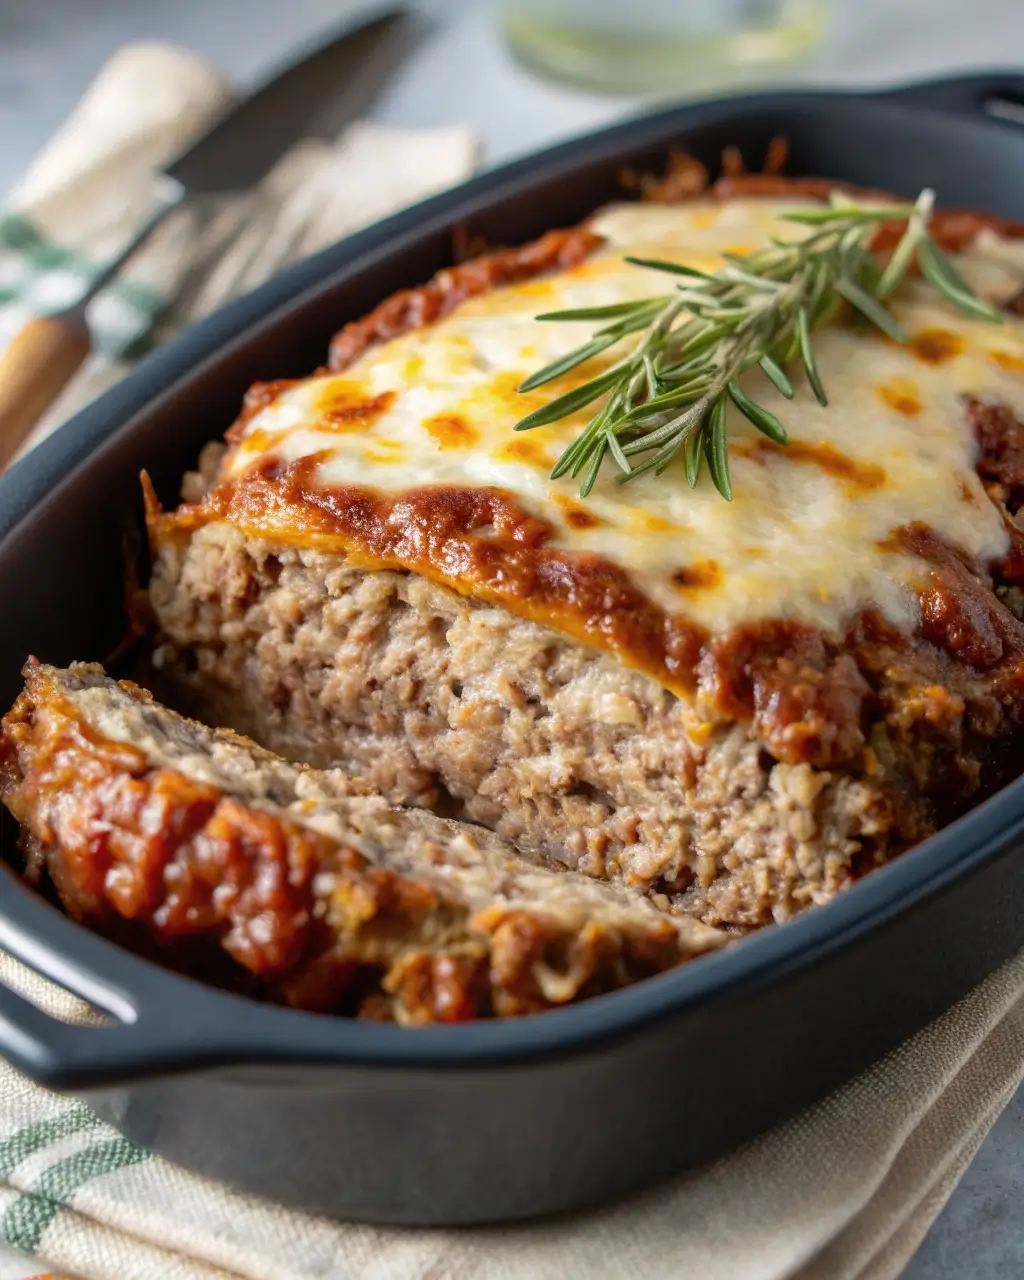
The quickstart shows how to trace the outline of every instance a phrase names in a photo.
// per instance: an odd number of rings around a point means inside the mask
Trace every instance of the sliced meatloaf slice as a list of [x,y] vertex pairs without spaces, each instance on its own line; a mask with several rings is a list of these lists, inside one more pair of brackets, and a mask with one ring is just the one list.
[[340,773],[291,766],[232,732],[210,730],[164,709],[135,684],[114,682],[91,664],[59,670],[32,662],[25,668],[26,689],[4,720],[0,751],[0,797],[22,825],[30,876],[47,869],[69,914],[99,929],[128,919],[163,947],[200,943],[222,950],[257,979],[266,996],[303,1009],[353,1012],[411,1023],[521,1014],[550,1008],[634,982],[724,943],[724,936],[685,917],[674,919],[627,890],[527,863],[500,837],[417,810],[396,809]]

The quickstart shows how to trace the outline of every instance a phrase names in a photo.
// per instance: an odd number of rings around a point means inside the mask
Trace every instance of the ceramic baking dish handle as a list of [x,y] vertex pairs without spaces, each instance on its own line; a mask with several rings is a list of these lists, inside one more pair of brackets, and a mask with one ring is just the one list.
[[71,932],[69,946],[50,945],[55,923],[65,924],[53,907],[41,900],[5,868],[0,865],[0,949],[45,979],[75,996],[106,1017],[90,1024],[61,1021],[0,980],[0,1055],[41,1085],[71,1092],[226,1060],[244,1053],[245,1027],[236,1000],[216,990],[195,985],[175,974],[133,957],[130,964],[118,948],[83,929]]
[[58,1073],[56,1065],[67,1057],[68,1033],[76,1029],[56,1021],[29,1001],[0,982],[0,1056],[37,1082],[49,1084]]
[[0,982],[0,1056],[41,1086],[60,1091],[76,1093],[181,1071],[201,1070],[247,1056],[248,1044],[236,1034],[228,1002],[214,991],[207,1017],[196,1018],[196,999],[190,998],[188,1019],[175,1017],[174,1006],[162,1009],[159,1017],[148,1016],[126,1023],[112,1019],[101,1025],[80,1025],[61,1022]]
[[246,1035],[234,1001],[213,990],[190,993],[186,1003],[175,998],[175,987],[182,981],[173,975],[160,975],[170,980],[161,984],[161,999],[127,1022],[113,1017],[87,1025],[60,1021],[0,981],[0,1056],[36,1083],[54,1090],[76,1093],[181,1071],[196,1071],[252,1056],[251,1039]]
[[1024,128],[1024,72],[995,72],[932,80],[883,92],[877,96],[916,106],[996,121]]
[[[265,1034],[266,1008],[258,1003],[194,981],[127,952],[106,939],[72,923],[0,862],[0,951],[101,1014],[90,1022],[61,1020],[25,997],[34,984],[18,972],[0,976],[0,1055],[40,1086],[75,1094],[177,1074],[256,1066],[291,1069],[298,1041],[305,1045],[300,1059],[306,1066],[320,1062],[373,1064],[374,1069],[409,1060],[407,1032],[393,1025],[325,1017],[285,1008],[274,1008],[275,1035]],[[451,1055],[449,1028],[423,1028],[415,1043],[430,1061],[447,1061]],[[503,1031],[522,1033],[496,1024],[490,1028],[500,1041]],[[39,987],[42,1004],[57,993]]]

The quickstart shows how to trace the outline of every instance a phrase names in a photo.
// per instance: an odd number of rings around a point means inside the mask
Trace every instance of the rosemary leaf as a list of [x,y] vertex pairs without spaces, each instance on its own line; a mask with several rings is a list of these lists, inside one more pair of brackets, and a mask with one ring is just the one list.
[[647,394],[650,397],[655,397],[659,394],[658,387],[659,378],[655,367],[653,358],[650,352],[645,352],[642,357],[644,372],[644,380],[646,384]]
[[927,239],[919,246],[918,257],[922,272],[929,283],[960,309],[971,315],[996,323],[1001,323],[1003,318],[1000,312],[976,296],[961,278],[944,252],[931,239]]
[[655,306],[659,308],[669,301],[668,296],[660,298],[612,304],[601,306],[557,311],[539,314],[535,318],[542,321],[554,321],[599,320],[631,315],[638,311],[647,309]]
[[795,392],[790,381],[784,372],[768,354],[762,356],[757,362],[766,375],[784,397],[793,400]]
[[887,297],[902,281],[910,266],[921,237],[915,226],[911,223],[894,250],[874,290],[877,297],[882,298]]
[[714,277],[700,270],[684,265],[657,259],[649,259],[630,256],[626,256],[624,260],[630,264],[688,277],[704,280],[713,280]]
[[629,475],[632,469],[628,459],[623,452],[621,445],[614,431],[608,430],[606,437],[608,448],[620,469],[624,474]]
[[581,497],[587,497],[596,482],[604,454],[603,444],[596,449],[580,490]]
[[675,418],[623,446],[623,452],[628,456],[661,446],[677,437],[681,442],[692,431],[699,426],[707,410],[707,399],[702,399]]
[[913,212],[913,206],[895,205],[858,206],[854,204],[847,204],[819,209],[791,211],[780,215],[782,220],[795,223],[809,225],[854,221],[861,223],[875,223],[906,220]]
[[659,306],[638,311],[633,314],[624,317],[598,330],[595,337],[610,337],[615,341],[630,333],[650,327],[651,323],[665,307]]
[[797,331],[798,347],[807,377],[817,400],[822,407],[827,407],[828,400],[818,372],[813,352],[810,328],[810,320],[807,312],[804,308],[800,308],[797,315]]
[[619,339],[619,334],[597,337],[559,358],[525,380],[517,389],[521,392],[532,390],[558,377],[590,359],[606,349]]
[[641,423],[666,412],[677,409],[699,398],[708,388],[710,380],[706,378],[699,380],[695,379],[674,388],[670,391],[642,402],[624,416],[628,422]]
[[726,407],[724,397],[720,396],[713,406],[710,415],[708,424],[704,432],[704,449],[710,474],[717,490],[728,501],[732,501],[732,490],[729,469],[726,436]]
[[686,439],[684,446],[684,459],[685,471],[688,484],[691,489],[695,488],[698,480],[704,455],[703,451],[702,432],[694,431]]
[[678,331],[679,339],[686,337],[686,341],[679,346],[675,353],[678,358],[686,357],[691,360],[697,356],[716,347],[728,331],[727,326],[721,325],[703,325],[698,320]]
[[847,278],[840,278],[835,283],[835,289],[866,317],[894,341],[905,344],[909,337],[892,314],[885,309],[876,299],[853,281]]
[[[736,381],[728,383],[728,394],[738,408],[759,431],[778,444],[783,445],[788,444],[788,435],[779,419],[769,411],[749,398]],[[722,405],[724,414],[724,399],[717,402]]]
[[[561,395],[547,405],[532,412],[515,424],[514,430],[527,430],[554,422],[570,415],[593,401],[615,384],[621,377],[621,372],[618,367],[612,367],[588,382]],[[518,389],[523,391],[525,384]]]
[[633,468],[629,475],[620,475],[618,478],[621,483],[627,483],[649,473],[660,475],[671,462],[680,447],[680,441],[672,440],[648,456],[639,466]]

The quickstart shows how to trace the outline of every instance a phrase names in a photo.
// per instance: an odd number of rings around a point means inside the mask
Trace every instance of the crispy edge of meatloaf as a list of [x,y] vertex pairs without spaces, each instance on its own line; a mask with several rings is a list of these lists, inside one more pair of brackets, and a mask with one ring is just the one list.
[[0,797],[22,825],[30,875],[46,868],[69,914],[90,925],[133,921],[162,947],[191,946],[218,947],[257,978],[268,997],[302,1008],[326,1011],[345,1009],[409,1024],[536,1012],[629,984],[722,944],[725,937],[686,918],[673,919],[630,891],[528,864],[498,837],[417,810],[399,811],[344,776],[291,766],[230,731],[214,731],[174,714],[136,686],[109,680],[96,666],[82,665],[63,671],[32,662],[25,668],[25,690],[3,721],[0,742]]

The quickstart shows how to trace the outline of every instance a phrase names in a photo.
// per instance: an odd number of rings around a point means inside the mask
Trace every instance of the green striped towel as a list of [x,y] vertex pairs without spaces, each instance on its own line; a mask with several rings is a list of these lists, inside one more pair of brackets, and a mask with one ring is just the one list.
[[[213,1184],[133,1147],[80,1102],[43,1092],[0,1063],[0,1276],[13,1280],[47,1269],[87,1280],[378,1280],[561,1279],[564,1275],[654,1280],[685,1275],[710,1280],[896,1280],[1024,1073],[1024,957],[1022,952],[953,1009],[870,1071],[803,1115],[707,1168],[615,1207],[554,1223],[485,1230],[413,1230],[340,1223],[282,1208]],[[0,954],[0,979],[66,1021],[90,1018],[88,1007]],[[443,1177],[443,1170],[423,1169],[424,1177]]]
[[[33,317],[52,313],[76,302],[101,269],[104,262],[44,236],[23,213],[0,210],[0,330],[11,334]],[[125,276],[113,282],[97,302],[91,317],[94,345],[102,358],[112,361],[133,360],[144,354],[156,322],[167,307],[167,298],[149,284]]]

